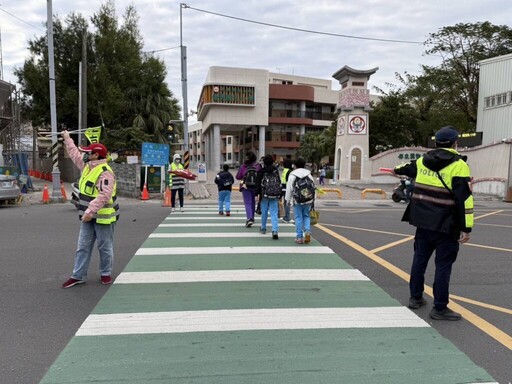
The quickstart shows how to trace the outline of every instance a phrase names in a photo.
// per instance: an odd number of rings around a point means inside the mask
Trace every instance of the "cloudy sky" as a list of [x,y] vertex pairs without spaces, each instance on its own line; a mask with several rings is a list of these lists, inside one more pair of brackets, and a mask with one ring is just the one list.
[[[329,79],[333,80],[333,89],[340,89],[331,75],[346,64],[357,69],[380,68],[371,78],[370,85],[386,89],[388,83],[396,83],[395,72],[418,74],[421,64],[437,65],[439,58],[425,56],[423,43],[429,35],[445,26],[486,21],[499,25],[510,23],[512,4],[511,0],[492,0],[484,2],[480,0],[366,0],[352,1],[330,0],[192,0],[184,2],[190,7],[182,10],[183,43],[188,49],[188,109],[195,109],[209,66],[224,66],[265,69],[274,72]],[[179,45],[180,41],[180,2],[167,0],[115,0],[117,15],[122,15],[127,5],[134,4],[140,18],[139,25],[146,51],[160,51],[155,54],[165,62],[168,70],[167,82],[177,98],[182,99]],[[3,71],[3,80],[16,83],[12,68],[21,67],[28,54],[27,41],[45,33],[44,25],[47,15],[47,0],[0,0],[0,19]],[[63,19],[71,12],[79,13],[88,18],[98,11],[102,1],[80,0],[52,0],[53,14]],[[259,24],[263,23],[321,33],[311,33]]]

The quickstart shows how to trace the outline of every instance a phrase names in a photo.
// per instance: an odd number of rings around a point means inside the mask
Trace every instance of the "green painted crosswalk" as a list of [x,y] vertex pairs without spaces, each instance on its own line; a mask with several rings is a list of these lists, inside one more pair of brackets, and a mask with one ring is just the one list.
[[329,248],[316,241],[300,245],[294,243],[295,226],[280,223],[279,240],[272,240],[269,222],[266,235],[259,234],[259,219],[252,228],[246,228],[243,207],[232,207],[232,217],[218,216],[216,206],[192,206],[184,212],[170,214],[140,248],[42,380],[41,384],[60,383],[310,383],[494,383],[492,378],[411,311],[398,303],[360,272],[351,267]]

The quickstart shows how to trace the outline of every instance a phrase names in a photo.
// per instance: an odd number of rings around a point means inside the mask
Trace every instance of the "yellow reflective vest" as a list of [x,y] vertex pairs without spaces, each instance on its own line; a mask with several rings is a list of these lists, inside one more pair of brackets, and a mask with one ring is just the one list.
[[470,168],[457,151],[451,148],[439,148],[429,152],[419,159],[410,163],[395,168],[395,173],[415,178],[415,182],[411,202],[402,219],[418,227],[445,233],[452,233],[458,236],[460,231],[471,232],[473,225],[473,198],[470,186]]
[[[113,172],[110,166],[107,163],[98,165],[91,170],[88,164],[84,167],[79,183],[79,188],[80,192],[79,201],[79,217],[81,219],[88,207],[90,202],[100,194],[96,184],[98,179],[103,172],[108,171]],[[119,213],[119,207],[116,201],[116,183],[114,183],[112,196],[106,205],[99,210],[94,216],[93,218],[97,224],[110,224],[115,223],[118,219]]]

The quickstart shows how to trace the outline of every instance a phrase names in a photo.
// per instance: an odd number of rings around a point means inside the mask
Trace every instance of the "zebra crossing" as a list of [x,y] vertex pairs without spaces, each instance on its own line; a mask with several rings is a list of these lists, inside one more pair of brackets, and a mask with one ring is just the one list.
[[252,228],[246,228],[243,206],[233,205],[230,217],[219,216],[215,205],[189,205],[184,212],[170,214],[147,239],[81,327],[43,379],[41,384],[58,383],[347,383],[492,383],[492,378],[415,314],[390,297],[363,274],[349,265],[331,249],[314,240],[309,244],[294,244],[295,230],[293,224],[279,223],[279,240],[259,233],[259,217]]

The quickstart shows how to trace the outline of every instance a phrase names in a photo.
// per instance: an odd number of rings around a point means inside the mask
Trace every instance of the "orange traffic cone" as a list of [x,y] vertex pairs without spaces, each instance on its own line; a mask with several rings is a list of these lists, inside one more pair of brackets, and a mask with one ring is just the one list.
[[171,193],[169,187],[167,186],[165,191],[164,194],[164,202],[162,206],[165,207],[170,207],[172,206],[171,201]]
[[67,196],[65,188],[63,183],[61,180],[61,193],[63,198],[63,202],[66,202],[67,200]]
[[145,182],[142,193],[141,200],[149,200],[149,196],[147,188],[147,184]]
[[45,203],[45,204],[50,202],[50,198],[47,184],[45,184],[44,187],[43,191],[42,202]]

